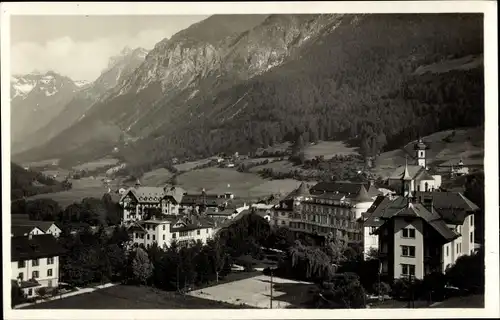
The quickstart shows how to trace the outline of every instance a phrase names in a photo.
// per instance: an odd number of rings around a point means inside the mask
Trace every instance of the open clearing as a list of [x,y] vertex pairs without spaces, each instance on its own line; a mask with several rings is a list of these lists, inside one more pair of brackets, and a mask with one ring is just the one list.
[[73,167],[74,170],[84,170],[91,171],[108,166],[113,165],[117,165],[119,161],[118,159],[107,157],[101,159],[84,163]]
[[344,142],[340,141],[321,141],[316,144],[311,144],[306,147],[304,151],[306,159],[312,159],[318,156],[322,156],[327,160],[331,158],[336,155],[342,156],[351,155],[358,155],[357,148],[353,147],[348,147]]
[[146,186],[155,186],[153,187],[161,186],[165,185],[169,179],[173,175],[169,170],[164,168],[160,168],[146,173],[141,177],[141,183]]
[[[218,300],[235,305],[244,304],[260,308],[270,308],[270,295],[271,285],[270,276],[260,275],[254,277],[237,281],[222,284],[190,292],[189,295],[196,297],[212,300]],[[311,298],[310,289],[317,288],[314,284],[275,277],[273,277],[273,309],[303,306]]]
[[[63,208],[75,202],[78,202],[87,197],[92,197],[101,198],[108,190],[103,184],[100,178],[96,177],[95,179],[88,178],[84,178],[76,180],[72,180],[72,189],[65,191],[58,192],[54,193],[49,193],[36,195],[27,199],[29,200],[44,198],[49,198],[54,200],[58,202]],[[111,194],[112,198],[116,201],[119,196],[112,192]]]
[[187,162],[175,165],[174,166],[177,170],[183,172],[193,170],[195,167],[209,163],[212,160],[209,158],[205,158],[207,159],[202,159],[200,160]]
[[177,293],[161,291],[150,287],[138,286],[117,285],[113,287],[97,290],[93,292],[38,304],[30,306],[23,309],[206,309],[243,308],[243,306],[229,304],[211,300],[202,299],[187,295],[183,296]]
[[[457,164],[461,158],[465,165],[481,166],[484,155],[484,130],[481,126],[476,128],[471,128],[442,131],[422,138],[424,141],[429,144],[429,148],[426,153],[426,157],[430,165],[446,165]],[[416,160],[412,158],[414,154],[413,146],[415,141],[405,145],[404,149],[393,150],[388,152],[382,153],[378,158],[373,172],[379,176],[386,177],[391,174],[394,169],[405,164],[405,155],[408,155],[408,162],[413,164]],[[448,137],[450,138],[450,142],[442,141]]]
[[177,177],[178,184],[188,192],[200,192],[204,187],[207,193],[216,193],[233,192],[239,198],[252,198],[264,196],[281,192],[287,193],[295,189],[300,182],[292,179],[280,180],[267,180],[262,178],[255,174],[249,173],[242,173],[233,169],[225,168],[204,168],[183,173]]

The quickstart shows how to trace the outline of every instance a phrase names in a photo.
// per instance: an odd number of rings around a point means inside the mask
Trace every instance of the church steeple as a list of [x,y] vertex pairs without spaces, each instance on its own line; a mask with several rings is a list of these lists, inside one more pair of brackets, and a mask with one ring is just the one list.
[[409,157],[405,156],[405,166],[404,171],[401,177],[402,187],[402,195],[406,197],[411,197],[411,183],[413,179],[412,178],[409,173],[408,168],[407,158]]
[[416,153],[417,163],[420,166],[426,168],[426,152],[427,146],[423,141],[421,138],[419,138],[417,143],[414,145],[414,149]]

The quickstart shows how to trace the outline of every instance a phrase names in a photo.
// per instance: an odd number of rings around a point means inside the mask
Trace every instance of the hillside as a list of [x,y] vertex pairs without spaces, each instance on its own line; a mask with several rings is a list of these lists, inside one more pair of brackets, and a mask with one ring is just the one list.
[[11,137],[14,150],[19,149],[27,137],[31,134],[47,124],[63,110],[65,105],[72,99],[81,88],[81,82],[76,82],[69,78],[58,74],[54,72],[49,72],[42,74],[36,73],[21,75],[12,75],[10,85],[11,93]]
[[[400,15],[271,15],[248,29],[218,39],[197,33],[209,20],[211,29],[216,24],[225,25],[217,17],[205,20],[156,45],[143,64],[108,97],[95,106],[83,121],[63,132],[49,143],[37,157],[61,156],[77,158],[102,156],[114,146],[120,146],[120,156],[127,162],[146,171],[153,167],[163,165],[173,157],[181,159],[204,157],[223,151],[242,153],[279,142],[296,140],[299,134],[307,141],[356,139],[364,156],[395,148],[418,136],[452,128],[482,125],[484,120],[482,63],[471,63],[465,57],[481,62],[482,46],[482,17],[472,14]],[[447,61],[452,65],[435,73],[436,65]],[[120,130],[128,135],[126,141],[118,134]],[[468,67],[455,67],[462,62]]]
[[72,187],[68,184],[63,182],[59,182],[52,178],[44,175],[39,172],[31,170],[27,170],[14,163],[11,163],[11,199],[15,200],[36,195],[63,191]]
[[[124,48],[119,54],[110,58],[108,66],[94,82],[86,84],[68,100],[63,101],[64,105],[60,106],[49,122],[42,126],[37,126],[31,133],[26,135],[24,140],[18,143],[12,151],[14,155],[20,152],[34,148],[34,153],[37,153],[38,148],[64,130],[70,127],[78,121],[83,119],[90,108],[111,89],[123,81],[144,61],[147,51],[141,48],[132,49],[128,48]],[[117,134],[120,135],[120,129]]]

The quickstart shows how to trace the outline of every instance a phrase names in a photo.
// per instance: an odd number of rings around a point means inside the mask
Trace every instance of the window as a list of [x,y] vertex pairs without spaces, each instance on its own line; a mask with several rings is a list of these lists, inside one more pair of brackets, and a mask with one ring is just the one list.
[[188,232],[186,231],[182,232],[180,232],[180,237],[183,237],[188,236]]
[[411,228],[404,228],[403,231],[403,238],[415,238],[415,229]]
[[30,288],[28,291],[28,296],[31,296],[33,294],[33,290]]
[[163,225],[163,230],[165,230],[165,225]]
[[26,265],[25,261],[23,260],[19,261],[18,262],[18,268],[24,268]]
[[446,245],[446,256],[449,256],[449,247],[450,246]]
[[152,235],[152,240],[155,241],[155,235]]
[[20,279],[22,281],[24,279],[24,275],[21,271],[18,275],[18,279]]
[[175,239],[176,238],[176,234],[175,231],[172,235],[172,238]]
[[197,235],[200,235],[200,230],[197,230]]
[[162,239],[165,240],[165,235],[163,235]]
[[48,259],[47,257],[47,264],[50,265],[54,263],[54,258],[53,257],[49,257]]
[[206,228],[206,234],[210,233],[209,232],[208,228],[207,230]]
[[473,243],[474,241],[473,231],[472,233],[471,231],[470,236],[470,242]]
[[144,234],[141,234],[141,239],[144,239]]
[[35,279],[39,277],[39,271],[33,271],[32,274],[32,278]]
[[402,256],[407,257],[415,257],[415,246],[401,246],[402,252]]
[[48,269],[47,272],[47,276],[52,276],[52,269]]
[[473,226],[474,226],[474,215],[471,215],[470,221],[470,225]]
[[34,259],[32,262],[32,266],[39,266],[39,259]]
[[285,221],[282,220],[281,223],[283,225],[285,225]]
[[402,270],[402,275],[405,276],[415,276],[415,265],[407,264],[401,264]]
[[147,235],[147,240],[151,239],[150,238],[150,235],[148,233]]

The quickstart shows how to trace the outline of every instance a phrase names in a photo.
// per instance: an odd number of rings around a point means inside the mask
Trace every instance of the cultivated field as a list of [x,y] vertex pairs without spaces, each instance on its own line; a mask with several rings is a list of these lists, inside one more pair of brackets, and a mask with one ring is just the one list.
[[315,144],[311,144],[306,147],[304,151],[306,159],[312,159],[318,156],[322,156],[326,159],[330,159],[336,155],[342,156],[351,155],[358,155],[357,148],[345,146],[347,145],[341,141],[321,141]]
[[[103,184],[99,178],[92,179],[90,178],[83,178],[78,180],[72,180],[72,189],[65,191],[53,193],[41,194],[28,198],[28,200],[36,199],[41,198],[49,198],[54,200],[58,202],[63,208],[67,206],[72,203],[81,201],[84,197],[92,197],[101,198],[108,190]],[[111,194],[114,200],[118,197],[116,194],[112,193]]]
[[[242,303],[259,308],[270,308],[270,295],[271,285],[269,276],[260,275],[255,277],[222,284],[190,292],[189,295],[196,297],[212,300],[219,300],[230,304],[237,305]],[[315,285],[305,282],[300,282],[281,278],[273,277],[273,309],[293,307],[299,307],[305,304],[311,297],[309,290],[315,288]]]
[[242,308],[242,306],[236,305],[210,300],[202,299],[187,295],[185,296],[172,292],[161,291],[150,287],[138,286],[117,285],[113,287],[97,290],[93,292],[33,305],[24,309],[203,309]]
[[165,185],[167,181],[171,178],[173,174],[167,169],[163,168],[161,168],[145,173],[141,178],[140,182],[146,186],[161,186]]
[[283,180],[266,180],[261,178],[257,175],[252,173],[242,173],[233,169],[225,168],[206,168],[185,172],[177,177],[177,181],[180,186],[189,192],[200,192],[203,187],[209,193],[216,193],[233,192],[239,198],[252,198],[264,196],[281,192],[287,193],[295,189],[299,182],[291,179]]
[[58,165],[59,161],[59,159],[49,159],[40,161],[32,162],[26,162],[21,164],[22,167],[24,167],[28,166],[34,168],[46,167],[49,166]]
[[113,165],[117,165],[119,161],[119,160],[114,158],[108,157],[106,157],[101,159],[84,163],[73,167],[74,170],[84,170],[91,171],[108,166]]

